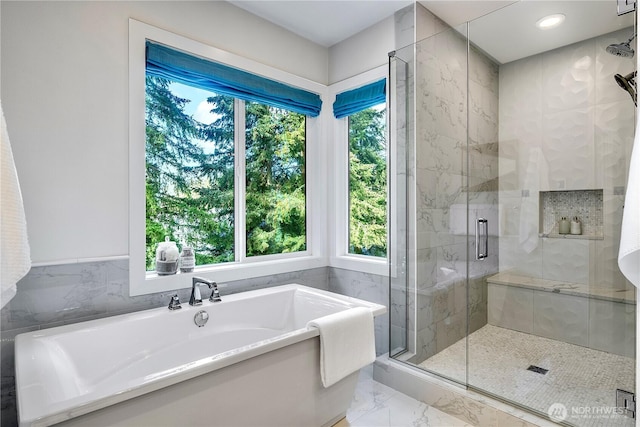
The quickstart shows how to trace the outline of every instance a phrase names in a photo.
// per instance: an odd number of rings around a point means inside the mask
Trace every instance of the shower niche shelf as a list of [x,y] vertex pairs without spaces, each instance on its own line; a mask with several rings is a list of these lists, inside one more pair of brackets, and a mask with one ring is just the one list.
[[[539,192],[539,223],[540,237],[554,238],[575,239],[600,240],[604,239],[603,226],[603,189],[589,189],[583,190],[543,191]],[[581,234],[559,234],[559,221],[564,217],[570,220],[577,216],[581,224]]]

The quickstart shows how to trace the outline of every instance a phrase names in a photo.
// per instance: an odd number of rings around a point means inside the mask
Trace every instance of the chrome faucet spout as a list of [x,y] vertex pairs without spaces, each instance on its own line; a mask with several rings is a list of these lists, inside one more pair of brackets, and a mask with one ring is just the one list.
[[216,282],[212,281],[199,277],[192,277],[192,290],[190,299],[189,304],[193,306],[202,305],[202,298],[200,290],[200,286],[205,285],[210,289],[212,289],[212,293],[209,299],[212,302],[217,302],[221,301],[219,293]]
[[200,285],[205,285],[211,288],[211,284],[215,282],[213,282],[203,278],[197,277],[192,277],[192,290],[189,302],[190,305],[194,306],[202,304],[202,298],[200,290]]

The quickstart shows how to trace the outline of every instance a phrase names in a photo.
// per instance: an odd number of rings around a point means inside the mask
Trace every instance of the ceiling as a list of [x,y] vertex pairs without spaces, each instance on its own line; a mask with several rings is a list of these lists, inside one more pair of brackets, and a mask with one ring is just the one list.
[[326,0],[227,0],[231,3],[305,38],[325,47],[329,47],[344,40],[378,22],[392,15],[398,10],[414,2],[410,0],[358,0],[354,1]]
[[[502,64],[508,62],[633,25],[633,13],[617,17],[616,0],[569,0],[561,1],[537,0],[419,0],[421,4],[450,25],[456,26],[471,20],[469,29],[471,41]],[[227,0],[233,4],[325,47],[329,47],[346,39],[368,27],[390,16],[400,9],[414,2],[409,0]],[[564,24],[552,30],[542,31],[535,27],[535,22],[542,17],[554,13],[562,13],[567,16]]]
[[[634,22],[633,13],[617,16],[616,0],[574,0],[564,1],[522,0],[473,20],[469,24],[469,37],[472,42],[502,64],[625,28],[633,26]],[[452,9],[450,1],[427,1],[420,2],[453,27],[465,21],[458,11]],[[542,17],[559,13],[566,15],[564,23],[556,28],[545,30],[538,29],[535,24]],[[633,32],[629,30],[629,34],[618,42],[623,42],[632,36]]]

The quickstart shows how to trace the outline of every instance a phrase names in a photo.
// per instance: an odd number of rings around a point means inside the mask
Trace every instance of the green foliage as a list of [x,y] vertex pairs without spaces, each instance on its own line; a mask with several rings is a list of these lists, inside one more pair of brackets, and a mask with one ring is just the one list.
[[387,247],[387,187],[386,162],[385,111],[374,108],[370,108],[349,116],[349,253],[386,257]]
[[302,251],[306,249],[305,152],[306,132],[304,115],[248,101],[246,109],[246,204],[247,256],[252,256]]
[[[213,95],[207,99],[214,121],[209,124],[200,123],[184,111],[189,100],[175,96],[170,89],[170,81],[147,76],[146,87],[146,222],[147,270],[155,268],[155,248],[167,236],[179,243],[187,243],[195,249],[197,266],[231,261],[235,259],[234,189],[234,99],[228,96]],[[304,115],[247,101],[245,114],[246,200],[246,256],[252,256],[304,251],[306,247],[306,119]],[[385,112],[372,108],[349,117],[350,170],[350,253],[386,257],[386,163]]]
[[[189,243],[195,249],[197,265],[230,261],[234,260],[234,198],[233,181],[234,171],[233,148],[233,130],[228,131],[229,126],[233,127],[233,99],[229,97],[216,97],[212,105],[212,110],[220,113],[219,118],[206,127],[183,112],[188,100],[182,99],[171,93],[168,80],[147,76],[146,87],[146,221],[147,270],[154,270],[155,248],[168,235],[173,241]],[[213,150],[217,155],[205,154],[205,147],[209,151]]]
[[[170,81],[147,76],[146,87],[146,260],[148,270],[155,269],[155,247],[168,236],[175,241],[191,245],[195,251],[197,265],[234,261],[235,236],[234,219],[234,98],[215,94],[207,99],[215,120],[210,124],[199,123],[183,111],[189,100],[178,98],[170,90]],[[247,256],[303,251],[306,247],[305,157],[305,116],[255,103],[246,103],[246,162]]]

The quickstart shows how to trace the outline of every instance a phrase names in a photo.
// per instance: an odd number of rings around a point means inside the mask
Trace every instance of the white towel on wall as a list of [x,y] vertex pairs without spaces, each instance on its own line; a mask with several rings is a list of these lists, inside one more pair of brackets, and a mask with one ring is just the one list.
[[321,345],[320,367],[322,380],[324,387],[329,387],[354,372],[374,362],[376,357],[375,346],[373,314],[370,309],[362,307],[356,307],[309,321],[307,327],[319,328]]
[[0,247],[0,308],[5,306],[16,294],[16,284],[29,270],[31,266],[30,249],[28,241],[25,216],[22,197],[9,139],[7,128],[1,104],[0,105]]
[[638,121],[638,125],[636,129],[634,145],[631,158],[623,215],[619,253],[618,256],[618,264],[621,271],[630,282],[636,287],[640,286],[640,121]]

